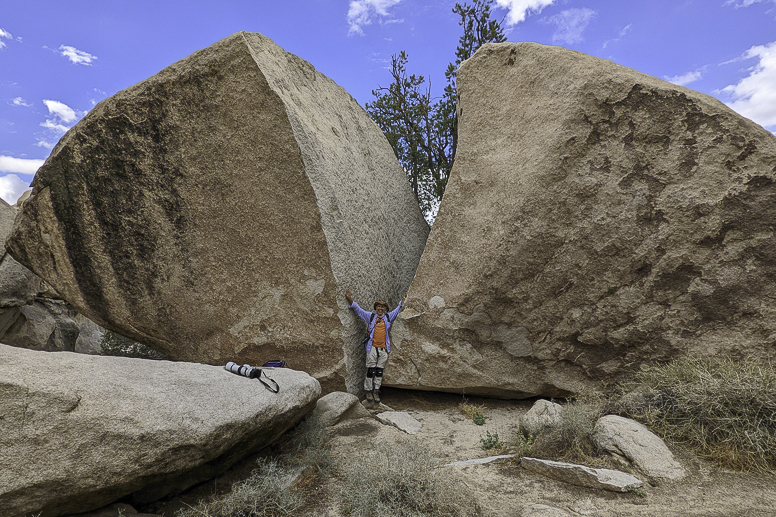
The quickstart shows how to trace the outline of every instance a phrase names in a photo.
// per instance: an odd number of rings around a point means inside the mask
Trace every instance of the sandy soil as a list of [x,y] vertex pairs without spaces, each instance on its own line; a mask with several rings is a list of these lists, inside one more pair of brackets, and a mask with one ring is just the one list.
[[[482,515],[489,517],[517,517],[531,504],[545,504],[563,510],[569,514],[600,517],[621,516],[684,516],[757,517],[776,516],[776,477],[755,475],[724,470],[699,459],[686,450],[674,447],[673,452],[688,471],[688,476],[681,481],[655,486],[645,484],[643,497],[630,493],[617,493],[574,486],[531,473],[521,468],[518,460],[508,459],[482,465],[447,467],[454,470],[472,491],[482,510]],[[488,431],[506,439],[516,433],[518,417],[530,408],[534,401],[507,401],[469,397],[470,402],[485,405],[486,424],[479,426],[463,416],[459,409],[461,395],[385,390],[382,401],[394,410],[407,412],[423,425],[416,435],[409,435],[394,427],[382,424],[372,417],[343,422],[330,429],[330,443],[335,461],[341,462],[359,455],[378,442],[396,443],[408,440],[418,440],[444,463],[487,457],[497,453],[483,451],[480,440]],[[301,513],[301,517],[342,517],[338,498],[342,485],[342,478],[330,477],[322,486],[311,488],[310,504]],[[205,490],[214,491],[211,486],[194,491],[183,498],[154,509],[155,513],[171,516],[182,499],[192,503]],[[247,472],[255,463],[248,462],[219,481],[222,486]]]

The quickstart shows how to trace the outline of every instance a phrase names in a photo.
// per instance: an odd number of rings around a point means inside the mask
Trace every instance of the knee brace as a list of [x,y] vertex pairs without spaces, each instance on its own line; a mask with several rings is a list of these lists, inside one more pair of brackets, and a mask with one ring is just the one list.
[[[368,367],[367,370],[367,378],[370,378],[376,375],[376,370],[378,370],[377,368],[373,367]],[[381,371],[380,376],[382,376],[382,372]]]
[[374,368],[375,372],[375,377],[383,378],[383,374],[384,368]]

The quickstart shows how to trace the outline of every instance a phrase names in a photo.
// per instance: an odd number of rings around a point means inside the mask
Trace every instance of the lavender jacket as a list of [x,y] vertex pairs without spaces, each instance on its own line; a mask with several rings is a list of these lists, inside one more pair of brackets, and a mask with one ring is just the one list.
[[[354,310],[357,315],[367,323],[368,327],[369,339],[366,345],[366,352],[368,355],[371,350],[374,337],[374,329],[377,322],[377,315],[372,320],[372,312],[367,311],[363,309],[354,301],[349,307],[350,309]],[[389,330],[393,322],[399,313],[402,306],[401,300],[395,309],[385,314],[384,320],[386,327],[386,351],[390,354],[390,343]]]

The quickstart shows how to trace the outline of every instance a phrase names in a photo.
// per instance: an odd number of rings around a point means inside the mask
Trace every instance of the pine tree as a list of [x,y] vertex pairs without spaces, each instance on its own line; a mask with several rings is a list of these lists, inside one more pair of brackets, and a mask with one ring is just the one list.
[[459,24],[463,29],[455,55],[455,61],[449,64],[445,73],[447,84],[440,99],[432,104],[430,85],[426,85],[424,76],[407,75],[406,66],[409,59],[404,51],[392,56],[391,70],[392,82],[390,86],[371,91],[376,101],[366,104],[366,110],[383,131],[407,174],[423,214],[429,222],[433,222],[451,171],[457,147],[457,97],[456,76],[459,65],[474,54],[479,47],[488,42],[502,42],[506,40],[500,22],[491,19],[492,0],[473,0],[473,5],[456,3],[453,12],[461,16]]

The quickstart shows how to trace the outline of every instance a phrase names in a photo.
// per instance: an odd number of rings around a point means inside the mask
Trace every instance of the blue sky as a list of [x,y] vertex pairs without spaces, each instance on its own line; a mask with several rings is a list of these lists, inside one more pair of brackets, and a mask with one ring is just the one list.
[[[405,50],[409,56],[408,71],[429,78],[434,92],[442,93],[446,64],[452,61],[460,32],[457,15],[452,13],[455,0],[186,0],[1,0],[0,5],[0,197],[14,204],[60,137],[101,100],[152,75],[172,63],[239,30],[264,33],[283,48],[307,60],[349,92],[362,106],[372,99],[371,90],[391,82],[387,69],[392,54]],[[530,41],[561,46],[606,59],[714,96],[771,131],[776,130],[776,0],[497,0],[493,16],[502,21],[509,41]]]

